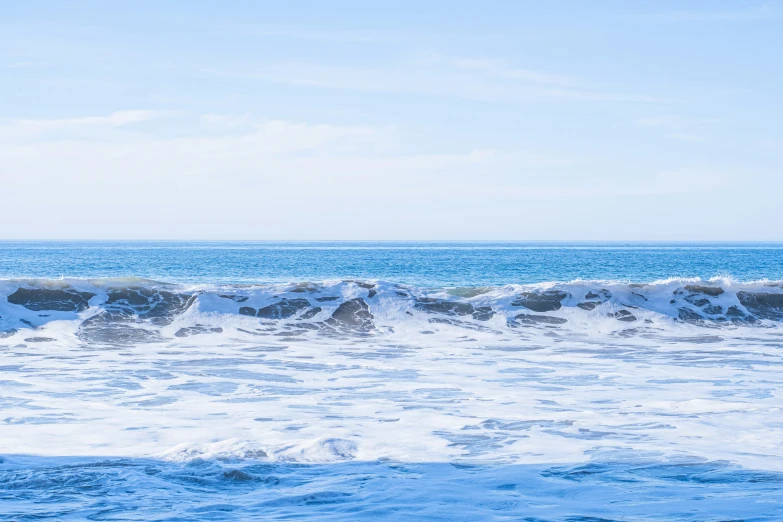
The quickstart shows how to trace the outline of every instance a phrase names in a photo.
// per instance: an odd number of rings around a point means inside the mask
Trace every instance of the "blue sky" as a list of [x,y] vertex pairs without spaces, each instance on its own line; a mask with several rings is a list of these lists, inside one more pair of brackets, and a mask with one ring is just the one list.
[[783,240],[783,204],[783,2],[770,2],[42,2],[0,2],[0,177],[6,220],[0,231],[1,238],[356,239],[680,240]]

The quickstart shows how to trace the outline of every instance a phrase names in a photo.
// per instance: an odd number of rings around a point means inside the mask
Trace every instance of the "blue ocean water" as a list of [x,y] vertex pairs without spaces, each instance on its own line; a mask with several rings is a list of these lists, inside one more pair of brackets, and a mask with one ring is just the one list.
[[660,243],[436,242],[165,242],[145,241],[101,242],[54,242],[0,241],[0,279],[21,278],[99,278],[137,276],[162,281],[192,283],[228,283],[312,281],[347,278],[374,279],[426,286],[474,286],[569,281],[577,279],[645,282],[673,278],[728,276],[738,280],[783,279],[783,243]]
[[385,520],[668,521],[783,520],[783,244],[387,242],[0,242],[0,520]]

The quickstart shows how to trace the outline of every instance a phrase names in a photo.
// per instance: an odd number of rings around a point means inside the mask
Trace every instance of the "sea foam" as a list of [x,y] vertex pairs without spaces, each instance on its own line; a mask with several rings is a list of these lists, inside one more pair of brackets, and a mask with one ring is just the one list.
[[[674,279],[647,284],[595,281],[475,288],[422,288],[382,281],[332,281],[263,285],[175,285],[139,279],[111,280],[3,281],[0,285],[0,412],[0,491],[3,516],[17,519],[24,513],[61,517],[72,506],[78,516],[109,517],[103,510],[132,518],[162,518],[159,510],[170,510],[171,517],[218,519],[249,514],[284,517],[382,517],[471,519],[492,514],[560,519],[576,516],[675,518],[685,512],[746,518],[782,515],[778,494],[783,481],[782,354],[783,287],[778,282]],[[49,502],[38,502],[34,492],[50,491]],[[144,501],[132,501],[130,490],[142,492]]]

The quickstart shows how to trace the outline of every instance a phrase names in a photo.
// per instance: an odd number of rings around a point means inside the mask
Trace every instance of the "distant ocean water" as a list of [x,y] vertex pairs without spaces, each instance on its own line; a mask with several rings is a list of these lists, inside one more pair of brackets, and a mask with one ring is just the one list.
[[139,520],[346,519],[431,520],[783,520],[783,244],[381,242],[8,242],[0,245],[0,520]]
[[353,278],[374,279],[426,286],[472,286],[535,283],[581,279],[644,282],[674,278],[727,276],[738,280],[783,279],[783,243],[767,243],[501,242],[170,242],[144,241],[103,242],[0,241],[0,279],[19,278],[98,278],[134,276],[170,282],[193,283],[254,283]]

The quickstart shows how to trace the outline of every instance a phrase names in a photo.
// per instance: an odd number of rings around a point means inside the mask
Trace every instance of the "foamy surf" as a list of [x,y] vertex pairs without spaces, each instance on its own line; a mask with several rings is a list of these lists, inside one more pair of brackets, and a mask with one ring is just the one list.
[[[384,281],[344,280],[256,285],[170,284],[141,279],[63,280],[7,280],[0,283],[0,365],[2,369],[0,495],[8,501],[3,516],[22,520],[22,505],[35,516],[61,516],[74,498],[74,513],[96,519],[127,518],[180,518],[229,519],[242,513],[262,513],[267,517],[470,519],[490,511],[504,517],[558,519],[584,515],[643,519],[652,504],[663,519],[685,510],[757,518],[783,513],[777,493],[783,483],[781,333],[783,288],[779,282],[677,279],[641,284],[597,280],[492,287],[424,288]],[[23,504],[40,487],[52,492],[50,503]],[[83,488],[112,499],[105,507],[95,503]],[[625,499],[622,506],[607,503],[618,495]],[[135,502],[128,491],[138,491],[144,500]],[[393,497],[410,504],[394,508]],[[709,507],[697,499],[709,494]]]

